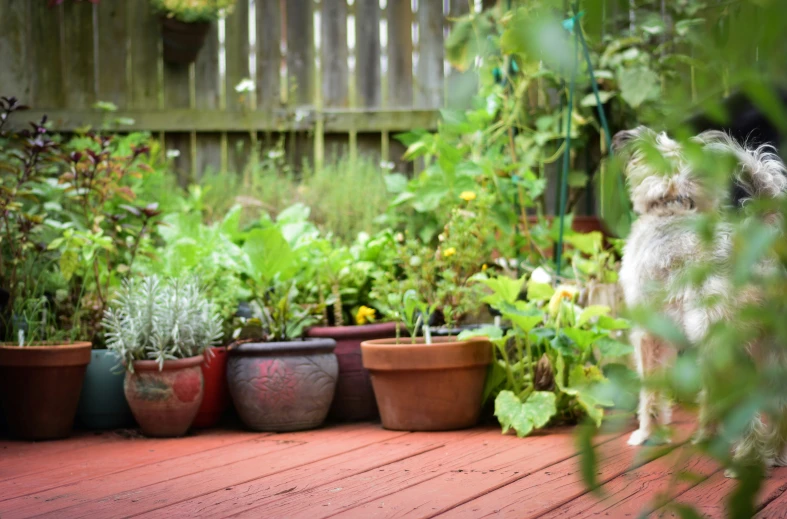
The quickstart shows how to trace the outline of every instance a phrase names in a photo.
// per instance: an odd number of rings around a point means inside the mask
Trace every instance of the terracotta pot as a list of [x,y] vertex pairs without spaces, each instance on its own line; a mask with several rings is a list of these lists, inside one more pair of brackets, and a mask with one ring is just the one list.
[[373,386],[383,425],[386,429],[412,431],[436,431],[460,429],[471,427],[477,423],[481,411],[483,391],[488,365],[492,360],[492,344],[482,337],[460,342],[450,337],[435,337],[431,345],[424,344],[421,338],[414,345],[406,339],[398,345],[394,338],[362,342],[363,365],[370,371]]
[[80,423],[90,429],[110,429],[126,427],[133,423],[133,417],[124,394],[124,370],[119,355],[114,352],[105,350],[92,350],[90,363],[87,368],[77,411],[77,417]]
[[163,43],[163,58],[165,62],[175,65],[182,65],[189,64],[195,61],[198,54],[204,43],[211,26],[211,22],[202,22],[186,23],[173,18],[161,17],[161,31]]
[[126,372],[124,387],[125,395],[134,416],[142,431],[146,436],[159,437],[172,437],[185,435],[192,423],[202,402],[204,383],[201,368],[203,355],[182,359],[165,361],[161,372],[156,361],[133,361],[134,373]]
[[191,425],[195,428],[205,428],[214,426],[225,412],[229,404],[229,393],[226,374],[227,356],[227,347],[212,347],[209,355],[205,355],[205,359],[201,367],[204,380],[204,396],[196,417]]
[[90,361],[91,342],[78,342],[69,344],[20,347],[0,344],[0,398],[11,435],[25,440],[40,440],[64,438],[71,433],[85,373],[86,367]]
[[316,428],[324,422],[333,399],[338,373],[338,362],[334,350],[336,344],[333,339],[306,339],[287,342],[255,343],[242,343],[229,348],[227,369],[229,388],[234,405],[241,419],[248,428],[258,431],[292,431]]
[[338,360],[339,372],[335,394],[329,413],[329,418],[340,421],[354,421],[375,420],[379,415],[369,373],[363,366],[361,352],[361,341],[396,337],[396,323],[380,323],[354,326],[313,327],[306,332],[308,337],[329,338],[336,341],[335,353]]

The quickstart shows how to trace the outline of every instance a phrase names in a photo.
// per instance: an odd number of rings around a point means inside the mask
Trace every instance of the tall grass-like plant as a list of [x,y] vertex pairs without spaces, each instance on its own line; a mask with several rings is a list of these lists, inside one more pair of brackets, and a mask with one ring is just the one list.
[[128,370],[133,372],[133,360],[156,360],[161,371],[165,361],[191,357],[202,354],[205,349],[217,343],[223,336],[221,316],[207,298],[196,279],[179,279],[163,280],[154,275],[141,280],[130,280],[124,283],[116,298],[105,312],[102,323],[105,330],[107,347],[119,355]]

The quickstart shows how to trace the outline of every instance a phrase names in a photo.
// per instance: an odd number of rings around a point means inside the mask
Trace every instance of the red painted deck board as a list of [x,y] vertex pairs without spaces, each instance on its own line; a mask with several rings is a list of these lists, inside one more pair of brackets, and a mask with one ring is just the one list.
[[[232,517],[297,518],[347,517],[456,518],[505,517],[520,519],[540,517],[638,517],[665,490],[674,501],[694,504],[706,518],[724,517],[724,499],[735,482],[725,479],[711,460],[696,457],[685,462],[696,472],[708,478],[704,481],[682,481],[669,485],[679,451],[633,448],[626,445],[626,433],[611,434],[598,438],[600,457],[599,476],[605,495],[602,499],[588,492],[581,480],[571,429],[552,429],[524,439],[502,434],[495,426],[443,433],[413,433],[385,431],[378,424],[365,423],[333,426],[314,431],[270,435],[231,430],[205,431],[182,439],[148,440],[111,433],[85,434],[61,442],[29,443],[0,441],[0,517],[7,519],[34,517]],[[760,518],[787,517],[787,468],[774,470],[759,496]],[[679,425],[679,438],[690,432],[690,423]],[[653,516],[669,516],[663,509]]]

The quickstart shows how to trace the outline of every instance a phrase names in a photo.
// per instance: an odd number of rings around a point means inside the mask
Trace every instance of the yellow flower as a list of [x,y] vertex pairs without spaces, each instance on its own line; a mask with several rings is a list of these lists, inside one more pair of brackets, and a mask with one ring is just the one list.
[[477,196],[475,192],[471,191],[464,191],[458,196],[462,199],[469,202],[470,201],[475,200]]
[[579,292],[577,287],[570,285],[559,285],[556,289],[554,294],[550,300],[548,306],[548,308],[550,315],[557,315],[560,308],[561,303],[564,299],[572,301],[578,296]]
[[443,256],[445,257],[449,257],[455,254],[456,253],[456,249],[453,247],[448,247],[450,248],[446,248],[443,252]]
[[355,320],[357,325],[361,325],[372,322],[374,321],[376,314],[376,310],[372,308],[365,306],[361,306],[358,310],[355,316]]
[[487,264],[483,264],[482,267],[482,271],[486,271],[488,268]]

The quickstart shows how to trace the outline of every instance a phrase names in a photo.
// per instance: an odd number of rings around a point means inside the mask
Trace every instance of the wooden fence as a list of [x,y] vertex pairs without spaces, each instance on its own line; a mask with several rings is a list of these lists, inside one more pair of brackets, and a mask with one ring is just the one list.
[[[60,131],[105,127],[112,121],[124,120],[118,131],[147,130],[161,135],[167,147],[181,152],[174,163],[182,181],[199,177],[208,168],[239,173],[258,149],[271,144],[280,136],[286,136],[286,149],[294,163],[305,157],[320,165],[335,144],[345,145],[351,155],[370,150],[386,161],[398,158],[402,151],[391,135],[415,128],[434,128],[444,98],[445,84],[443,43],[450,17],[464,13],[476,2],[461,0],[239,0],[235,9],[224,21],[214,25],[195,64],[175,68],[163,62],[158,20],[148,0],[102,0],[97,4],[68,0],[51,9],[45,0],[0,0],[0,95],[15,96],[35,109],[24,120],[46,113]],[[111,102],[119,109],[112,114],[93,108],[99,101]],[[248,78],[254,85],[254,91],[238,92],[235,87]]]

